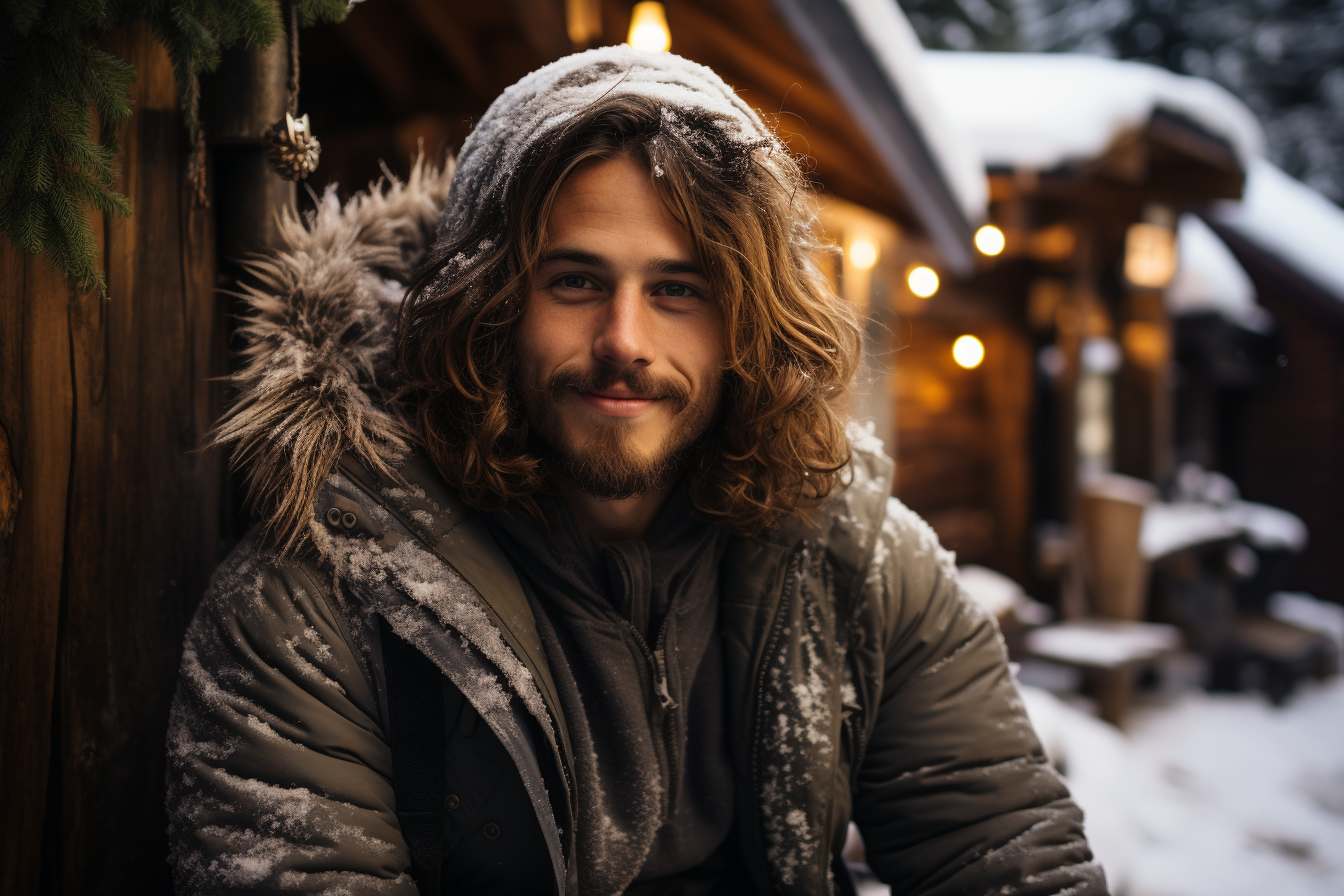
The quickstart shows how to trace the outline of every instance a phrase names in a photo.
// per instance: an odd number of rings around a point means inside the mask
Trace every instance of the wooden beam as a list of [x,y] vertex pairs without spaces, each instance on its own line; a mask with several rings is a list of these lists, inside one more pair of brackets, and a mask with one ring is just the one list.
[[566,12],[562,0],[505,0],[510,12],[524,40],[545,63],[570,53],[572,48],[566,23]]
[[448,61],[462,76],[472,90],[484,99],[490,82],[487,67],[470,32],[462,27],[459,15],[448,5],[436,0],[405,0],[410,11],[426,29]]
[[[868,142],[768,6],[745,4],[718,12],[694,2],[669,3],[669,20],[674,30],[674,50],[716,70],[750,104],[756,108],[795,152],[809,156],[817,166],[810,174],[827,191],[887,215],[908,226],[919,227],[918,219],[892,184]],[[750,28],[739,27],[743,17],[750,19]]]

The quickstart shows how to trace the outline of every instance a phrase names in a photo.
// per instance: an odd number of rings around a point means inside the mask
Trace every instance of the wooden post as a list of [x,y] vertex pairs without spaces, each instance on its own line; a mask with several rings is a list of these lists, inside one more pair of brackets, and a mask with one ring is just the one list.
[[988,418],[990,486],[988,497],[996,518],[996,566],[1005,574],[1021,583],[1026,578],[1031,504],[1031,477],[1028,428],[1031,414],[1033,363],[1031,347],[1024,334],[1011,326],[1000,324],[984,329],[984,340],[986,348],[983,375]]
[[276,244],[278,234],[277,213],[282,208],[295,206],[296,184],[279,176],[266,160],[266,130],[284,117],[288,104],[287,88],[288,60],[287,40],[282,38],[270,47],[239,49],[226,53],[218,70],[202,81],[202,112],[213,160],[215,220],[220,238],[220,250],[226,263],[248,252],[263,250]]

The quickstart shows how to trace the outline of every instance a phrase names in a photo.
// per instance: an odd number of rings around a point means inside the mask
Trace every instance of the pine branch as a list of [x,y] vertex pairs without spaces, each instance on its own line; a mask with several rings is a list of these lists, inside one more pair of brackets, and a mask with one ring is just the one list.
[[[52,33],[52,26],[100,20],[85,4],[62,4],[53,19],[30,24],[26,39],[15,29],[0,43],[0,81],[8,86],[0,95],[0,119],[13,124],[0,133],[0,230],[29,253],[48,252],[59,267],[83,288],[104,292],[103,277],[96,264],[96,247],[88,217],[91,198],[98,197],[92,207],[129,215],[129,200],[113,191],[115,143],[110,134],[130,113],[129,85],[135,76],[130,66],[93,47],[83,35],[72,41],[68,34]],[[92,114],[99,114],[105,139],[94,142]]]
[[[137,76],[132,66],[93,45],[109,27],[144,20],[169,54],[180,93],[183,117],[193,143],[199,142],[199,74],[215,69],[223,51],[234,46],[265,47],[283,34],[280,0],[8,0],[0,6],[0,122],[6,122],[0,130],[0,231],[29,253],[46,253],[77,285],[106,294],[89,213],[131,215],[130,200],[111,189],[117,175],[117,126],[131,116],[130,86]],[[349,9],[345,0],[296,0],[301,24],[342,21]],[[93,140],[93,115],[99,121],[100,139]]]

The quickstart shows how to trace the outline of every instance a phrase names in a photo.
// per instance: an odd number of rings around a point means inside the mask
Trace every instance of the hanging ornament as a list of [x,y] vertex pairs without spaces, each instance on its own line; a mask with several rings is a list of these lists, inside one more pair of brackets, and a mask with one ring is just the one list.
[[309,119],[306,114],[296,119],[292,113],[287,112],[283,121],[278,122],[267,131],[268,148],[267,157],[274,169],[283,177],[290,180],[298,181],[313,173],[319,163],[320,143],[311,135]]
[[299,70],[298,17],[296,4],[292,0],[286,4],[288,16],[289,40],[288,109],[283,119],[270,127],[266,133],[268,143],[267,158],[274,169],[284,178],[295,181],[305,178],[314,172],[318,164],[321,149],[319,141],[312,134],[308,115],[298,116]]

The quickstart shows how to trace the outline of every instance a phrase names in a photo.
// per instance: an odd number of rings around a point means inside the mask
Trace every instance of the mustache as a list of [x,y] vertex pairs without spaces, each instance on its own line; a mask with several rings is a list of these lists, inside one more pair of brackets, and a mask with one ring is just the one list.
[[559,401],[567,390],[572,389],[582,392],[601,393],[619,382],[638,397],[662,399],[672,402],[675,411],[679,413],[687,407],[691,400],[690,386],[678,381],[653,375],[645,367],[621,371],[610,368],[586,369],[576,365],[557,369],[546,382],[545,390],[553,400]]

